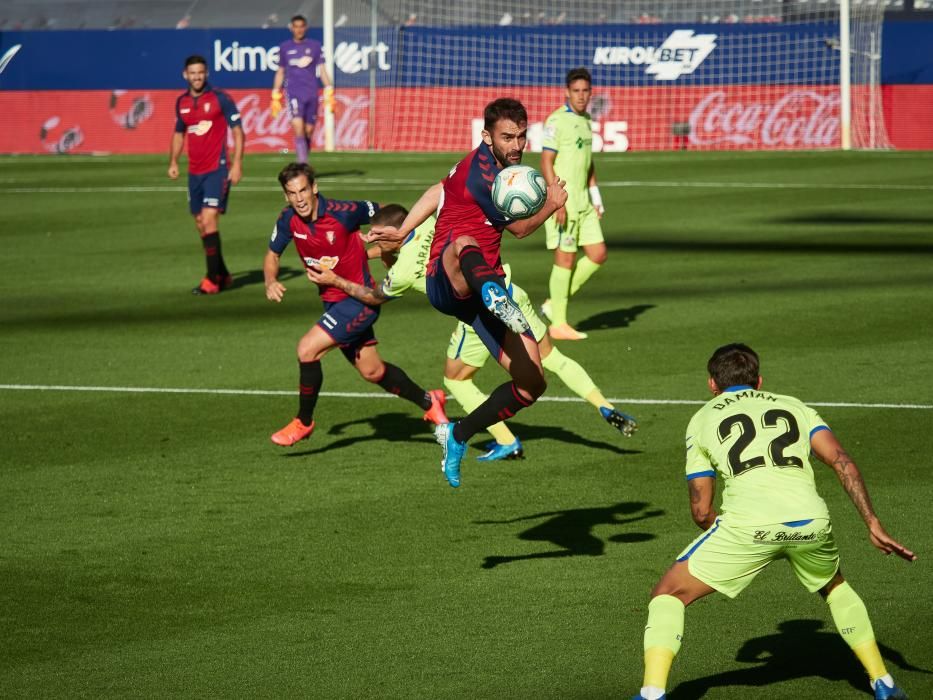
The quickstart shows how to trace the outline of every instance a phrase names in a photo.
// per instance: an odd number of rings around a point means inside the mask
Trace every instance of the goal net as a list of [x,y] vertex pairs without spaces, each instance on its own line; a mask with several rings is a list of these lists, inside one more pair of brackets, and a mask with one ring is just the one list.
[[[365,146],[379,150],[466,150],[478,141],[484,104],[505,95],[522,100],[529,112],[531,149],[539,150],[543,119],[562,104],[565,73],[573,67],[587,67],[593,75],[594,149],[606,151],[682,149],[805,149],[841,147],[840,79],[843,45],[838,0],[536,0],[472,0],[464,4],[433,0],[358,0],[335,3],[335,56],[339,110],[351,108],[367,115]],[[879,86],[883,0],[852,0],[850,12],[851,139],[854,148],[888,148]]]

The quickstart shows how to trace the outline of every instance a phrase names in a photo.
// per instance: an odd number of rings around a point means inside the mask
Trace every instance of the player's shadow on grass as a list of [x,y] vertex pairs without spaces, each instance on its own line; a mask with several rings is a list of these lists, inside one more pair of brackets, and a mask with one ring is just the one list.
[[[542,512],[503,520],[477,520],[475,524],[508,524],[545,518],[545,521],[521,532],[517,539],[530,542],[550,542],[561,549],[550,551],[516,555],[491,555],[485,557],[482,568],[490,569],[503,564],[525,560],[562,558],[577,556],[603,556],[606,542],[592,534],[593,528],[600,525],[613,525],[622,526],[664,514],[664,510],[645,510],[648,504],[644,502],[621,502],[606,507],[582,508]],[[634,543],[656,538],[653,534],[623,530],[610,536],[608,541],[618,543]]]
[[[252,285],[264,284],[264,275],[261,269],[232,273],[233,279],[232,285],[227,290],[231,290]],[[300,269],[284,266],[279,269],[278,280],[284,282],[299,277],[304,276],[304,270]]]
[[628,327],[633,322],[642,314],[656,306],[651,304],[633,306],[628,308],[621,308],[596,314],[581,321],[574,325],[576,329],[582,331],[598,330]]
[[[431,424],[426,423],[418,416],[398,412],[377,414],[354,420],[340,423],[327,427],[323,426],[311,436],[310,441],[320,445],[313,449],[296,452],[292,451],[284,454],[285,457],[303,457],[346,448],[357,448],[364,442],[382,440],[390,442],[401,442],[408,443],[415,442],[436,444],[431,431]],[[322,435],[340,436],[346,434],[348,427],[369,425],[373,432],[361,435],[357,430],[345,437],[340,437],[335,441],[323,444],[326,439]]]
[[[746,668],[728,671],[682,682],[669,694],[679,700],[702,699],[711,689],[729,686],[761,687],[800,678],[821,677],[831,681],[845,681],[859,692],[868,690],[865,673],[856,657],[835,631],[822,631],[825,622],[814,619],[799,619],[780,623],[778,632],[746,641],[736,654],[736,661],[752,664]],[[884,658],[903,670],[931,673],[927,670],[910,665],[900,652],[879,643],[879,648]]]
[[[509,421],[509,427],[518,437],[527,449],[527,443],[543,439],[548,439],[571,444],[575,446],[601,450],[621,455],[630,455],[641,454],[641,450],[625,449],[610,442],[593,440],[582,436],[562,426],[554,426],[526,424]],[[592,420],[601,423],[608,435],[616,438],[620,441],[625,440],[619,432],[609,426],[594,412]],[[482,433],[482,439],[476,439],[471,444],[471,448],[475,447],[480,453],[486,452],[486,445],[490,443],[490,438]],[[534,452],[524,449],[527,457],[534,458]],[[451,420],[458,420],[452,416]]]

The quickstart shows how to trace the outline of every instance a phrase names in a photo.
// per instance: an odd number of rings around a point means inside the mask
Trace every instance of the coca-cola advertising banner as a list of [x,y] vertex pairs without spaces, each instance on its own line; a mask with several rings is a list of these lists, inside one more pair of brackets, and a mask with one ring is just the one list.
[[[717,88],[692,88],[679,91],[676,100],[662,88],[608,88],[599,90],[593,100],[594,148],[598,151],[657,150],[682,148],[725,149],[801,149],[839,147],[839,92],[828,86],[741,87],[725,86]],[[174,126],[175,91],[90,91],[0,92],[0,151],[10,153],[166,153]],[[376,90],[376,124],[369,124],[370,91],[354,88],[338,92],[335,118],[337,149],[367,149],[371,144],[378,150],[468,150],[480,139],[482,106],[500,94],[499,90],[393,89]],[[933,113],[933,87],[894,86],[885,90],[887,131],[897,147],[932,148],[933,141],[924,116]],[[248,152],[274,152],[293,148],[292,133],[286,112],[271,117],[267,91],[230,90],[240,110]],[[524,102],[530,114],[529,141],[531,150],[540,150],[543,120],[561,101],[559,88],[526,88],[512,93]],[[445,118],[430,129],[431,139],[424,139],[423,121],[406,125],[392,116],[397,105],[405,103],[407,114],[437,114],[441,108]],[[318,128],[316,148],[322,147],[323,132]],[[675,135],[670,126],[676,123],[684,125]]]

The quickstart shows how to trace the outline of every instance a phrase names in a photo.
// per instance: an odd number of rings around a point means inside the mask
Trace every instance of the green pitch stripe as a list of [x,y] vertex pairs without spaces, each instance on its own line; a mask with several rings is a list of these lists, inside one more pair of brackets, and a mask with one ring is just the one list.
[[[226,389],[151,387],[85,386],[55,385],[0,384],[0,390],[102,392],[129,393],[239,395],[279,396],[283,395],[292,396],[298,393],[292,390]],[[821,402],[805,401],[808,405],[823,407],[843,407],[854,408],[932,410],[933,405],[924,404],[894,403]],[[622,404],[665,405],[703,405],[706,401],[696,400],[662,399],[611,398],[610,402]],[[325,392],[319,395],[339,398],[394,399],[399,397],[383,392]],[[542,396],[538,401],[567,402],[585,402],[579,397]]]

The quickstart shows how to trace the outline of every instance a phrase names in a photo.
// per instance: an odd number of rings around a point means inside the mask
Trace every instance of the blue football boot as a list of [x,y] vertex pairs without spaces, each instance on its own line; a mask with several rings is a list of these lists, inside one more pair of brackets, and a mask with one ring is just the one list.
[[443,448],[442,470],[450,486],[456,489],[460,484],[460,468],[462,459],[467,449],[467,444],[459,442],[454,438],[453,423],[437,424],[435,431],[436,438]]
[[889,686],[880,678],[875,681],[873,688],[875,700],[908,700],[907,693],[895,685]]
[[495,282],[486,282],[483,286],[481,295],[483,303],[489,311],[501,321],[512,331],[519,334],[529,331],[530,327],[519,307],[510,297],[504,288]]
[[486,462],[491,461],[505,460],[524,459],[523,449],[520,440],[516,437],[515,441],[507,445],[503,445],[493,441],[486,445],[487,452],[477,457],[478,461]]
[[638,429],[638,424],[635,418],[627,414],[621,412],[613,408],[601,407],[599,410],[604,419],[613,427],[620,431],[626,437],[631,437]]

